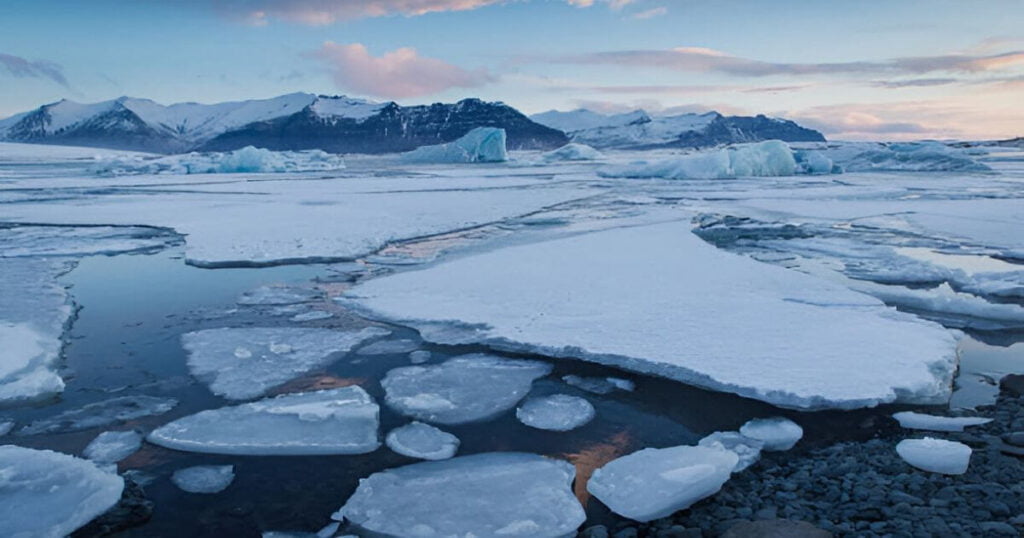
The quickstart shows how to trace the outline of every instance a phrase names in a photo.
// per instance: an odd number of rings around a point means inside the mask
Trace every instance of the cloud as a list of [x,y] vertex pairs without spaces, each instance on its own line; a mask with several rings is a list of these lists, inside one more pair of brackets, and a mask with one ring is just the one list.
[[905,88],[941,86],[955,84],[962,82],[962,80],[957,78],[925,78],[921,79],[899,80],[888,81],[882,80],[873,82],[872,85],[879,87],[892,89]]
[[343,45],[327,41],[319,50],[312,52],[310,56],[325,63],[333,75],[336,84],[340,88],[366,95],[394,99],[416,97],[433,94],[455,87],[467,88],[481,86],[497,79],[484,69],[466,70],[437,59],[420,56],[414,48],[400,48],[377,57],[372,56],[364,45],[357,43]]
[[668,9],[663,6],[638,12],[631,15],[631,18],[639,20],[644,20],[665,15],[668,13]]
[[71,87],[64,74],[61,66],[55,63],[41,60],[33,61],[27,60],[21,57],[3,53],[0,53],[0,65],[13,76],[21,78],[37,78],[50,80],[70,90]]

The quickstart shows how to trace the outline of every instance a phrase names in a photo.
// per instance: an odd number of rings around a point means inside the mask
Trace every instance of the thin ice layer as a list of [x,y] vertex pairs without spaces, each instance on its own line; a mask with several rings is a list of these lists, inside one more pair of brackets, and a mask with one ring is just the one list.
[[181,489],[189,493],[211,494],[218,493],[226,489],[235,478],[233,465],[214,466],[197,466],[176,470],[171,477],[172,482]]
[[177,399],[144,395],[133,395],[112,398],[76,407],[50,417],[37,420],[19,430],[19,435],[29,435],[49,433],[60,433],[78,431],[115,424],[124,421],[163,414],[178,405]]
[[130,430],[126,431],[109,431],[101,433],[87,445],[83,452],[83,456],[90,460],[100,463],[117,463],[137,451],[141,446],[143,438],[142,434],[136,431]]
[[587,360],[737,394],[792,408],[855,408],[896,401],[938,403],[947,400],[956,359],[956,339],[939,325],[894,311],[876,299],[814,277],[719,250],[695,237],[686,223],[672,222],[604,231],[502,249],[364,282],[348,291],[349,302],[376,316],[418,327],[426,339],[445,344],[457,319],[460,341]]
[[420,536],[449,536],[554,538],[575,535],[575,531],[585,520],[585,513],[570,489],[576,471],[569,463],[525,453],[485,453],[437,462],[423,462],[376,473],[361,481],[356,491],[333,517],[339,520],[343,518],[359,528],[378,536],[397,537]]
[[178,419],[153,431],[147,438],[149,442],[172,449],[204,453],[250,455],[314,455],[359,454],[371,452],[378,448],[379,407],[363,389],[356,385],[342,388],[305,393],[289,394],[245,404],[204,411]]

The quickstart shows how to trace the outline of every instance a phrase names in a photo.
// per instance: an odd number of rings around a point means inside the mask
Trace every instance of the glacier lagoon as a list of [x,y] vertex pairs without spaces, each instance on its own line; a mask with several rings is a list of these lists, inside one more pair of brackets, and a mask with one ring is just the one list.
[[[350,253],[356,264],[323,264],[319,245],[308,260],[273,267],[204,269],[187,264],[187,241],[171,233],[165,247],[154,252],[74,257],[74,268],[58,279],[79,309],[68,328],[59,369],[66,385],[59,399],[39,405],[0,408],[0,421],[15,420],[15,429],[0,442],[79,455],[96,434],[113,429],[137,429],[147,432],[182,416],[234,404],[212,394],[204,383],[191,377],[179,336],[188,332],[229,327],[305,327],[356,331],[379,325],[393,331],[379,342],[404,341],[388,354],[339,353],[337,359],[272,389],[270,395],[360,385],[380,404],[386,399],[379,383],[390,370],[409,366],[409,340],[431,354],[428,365],[471,353],[495,353],[494,349],[467,337],[463,327],[431,327],[449,343],[437,343],[409,328],[367,320],[335,300],[355,281],[372,282],[378,271],[397,273],[443,267],[446,262],[511,247],[603,230],[680,220],[666,205],[694,215],[730,213],[737,218],[766,218],[768,204],[781,205],[777,196],[795,192],[813,196],[874,196],[886,204],[899,197],[900,182],[931,186],[937,196],[950,195],[950,188],[925,176],[906,177],[843,175],[844,186],[820,177],[744,179],[683,185],[657,180],[608,180],[595,177],[596,164],[543,166],[487,166],[433,170],[438,182],[491,191],[513,190],[520,201],[510,217],[496,220],[453,220],[419,238],[410,226],[398,241],[364,241],[367,251]],[[894,407],[807,413],[780,409],[763,402],[607,366],[551,357],[520,348],[496,350],[511,357],[552,363],[553,372],[532,384],[531,398],[564,393],[584,397],[596,407],[596,419],[577,430],[557,434],[526,427],[517,421],[513,409],[484,422],[443,427],[460,439],[459,455],[506,451],[531,452],[569,461],[582,478],[611,459],[643,448],[693,445],[711,432],[735,430],[750,419],[784,414],[805,428],[798,450],[871,437],[876,430],[862,424],[887,420]],[[330,522],[329,517],[355,490],[360,478],[415,462],[383,448],[366,455],[267,457],[190,454],[147,445],[120,463],[119,470],[149,481],[145,493],[159,508],[147,523],[121,532],[123,536],[190,534],[201,536],[249,534],[276,529],[317,530]],[[108,424],[80,431],[19,435],[21,427],[66,411],[121,396],[148,396],[178,400],[172,410],[131,420],[130,426]],[[970,328],[959,344],[961,369],[953,402],[973,383],[989,386],[983,375],[1014,372],[1021,359],[1019,337],[1013,330]],[[746,245],[705,239],[727,250],[823,278],[838,278],[824,272],[852,257],[801,256],[802,265],[790,262],[808,249],[765,247],[768,236],[759,229]],[[236,482],[222,493],[196,498],[177,489],[169,479],[174,470],[199,465],[234,465]],[[303,306],[237,304],[238,296],[264,285],[287,285],[320,289],[323,297]],[[559,381],[568,376],[625,378],[637,384],[634,392],[614,391],[598,396]],[[1013,260],[1014,245],[995,241],[979,247],[980,227],[963,254]],[[24,192],[6,187],[0,195],[25,220],[32,206],[62,202],[24,200]],[[911,236],[916,245],[946,250],[954,240],[935,225],[932,237]],[[107,183],[108,192],[83,195],[99,207],[133,195]],[[585,499],[588,524],[616,520],[596,499]],[[382,404],[380,436],[409,420]],[[171,178],[141,177],[139,190],[164,189]],[[334,317],[295,322],[292,317],[310,310],[332,311]],[[55,220],[83,224],[95,216],[74,215],[72,209]],[[374,165],[356,161],[337,180],[346,179]],[[199,176],[194,188],[231,192]],[[67,193],[80,189],[73,172],[65,172]],[[974,406],[993,397],[992,391],[965,399]],[[993,178],[970,176],[964,181],[992,186]],[[46,176],[23,179],[40,192]],[[879,218],[870,208],[848,218]],[[278,253],[266,249],[258,260],[274,258]],[[838,244],[837,237],[803,229]],[[410,185],[386,178],[403,191]],[[552,190],[573,193],[551,199]],[[897,223],[890,232],[905,231],[905,223]],[[303,182],[303,177],[293,175],[282,181]]]

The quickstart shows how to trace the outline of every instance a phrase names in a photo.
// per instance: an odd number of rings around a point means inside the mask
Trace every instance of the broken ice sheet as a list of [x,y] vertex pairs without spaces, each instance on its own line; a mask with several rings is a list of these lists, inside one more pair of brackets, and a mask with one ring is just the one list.
[[223,328],[197,331],[182,335],[182,343],[188,353],[188,365],[191,373],[208,384],[213,393],[235,400],[255,398],[264,395],[269,389],[292,380],[312,370],[325,366],[365,340],[390,334],[385,328],[369,327],[357,331],[307,328]]

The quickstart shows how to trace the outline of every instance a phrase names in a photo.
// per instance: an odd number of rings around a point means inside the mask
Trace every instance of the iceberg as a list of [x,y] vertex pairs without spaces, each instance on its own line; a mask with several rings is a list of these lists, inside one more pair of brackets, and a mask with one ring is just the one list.
[[135,453],[141,446],[143,438],[141,433],[131,430],[127,431],[110,431],[99,434],[83,451],[83,456],[92,461],[105,464],[116,463]]
[[194,153],[155,158],[148,158],[137,156],[117,156],[110,158],[100,158],[90,167],[93,173],[100,175],[174,174],[229,174],[252,173],[319,172],[335,171],[345,169],[345,163],[341,156],[327,153],[320,150],[292,151],[275,151],[248,146],[231,152],[214,152]]
[[587,484],[587,490],[615,513],[634,520],[644,522],[668,516],[718,492],[731,475],[738,462],[738,456],[732,452],[715,448],[683,446],[660,449],[647,448],[615,459],[595,471]]
[[737,454],[738,460],[733,470],[734,473],[744,470],[760,460],[760,454],[765,445],[764,441],[750,437],[737,432],[715,432],[703,438],[698,442],[698,446],[729,451]]
[[925,471],[950,475],[959,475],[965,473],[969,465],[972,449],[963,443],[926,437],[922,439],[907,439],[899,442],[896,447],[897,454],[911,466]]
[[787,451],[794,447],[803,436],[803,429],[793,421],[782,417],[772,417],[774,418],[753,419],[747,422],[738,431],[744,436],[762,441],[763,445],[762,450],[767,451]]
[[602,153],[590,146],[584,144],[574,143],[570,143],[566,145],[541,155],[542,160],[546,162],[573,161],[584,161],[597,160],[605,157]]
[[[591,361],[799,409],[854,408],[893,402],[941,403],[947,401],[956,360],[956,338],[938,324],[896,311],[878,300],[835,283],[717,249],[695,236],[687,222],[669,222],[586,233],[461,257],[420,270],[398,273],[362,282],[347,290],[342,301],[371,316],[419,328],[424,339],[438,343],[478,343],[500,349]],[[865,342],[871,342],[871,353],[864,353]]]
[[182,335],[182,343],[188,354],[187,364],[192,375],[207,383],[213,393],[232,400],[251,399],[264,395],[267,391],[312,370],[328,365],[344,353],[366,340],[390,334],[387,329],[369,327],[356,331],[307,328],[226,328],[202,330]]
[[992,419],[980,417],[949,417],[937,416],[907,411],[894,413],[893,418],[897,420],[901,427],[909,429],[937,431],[952,432],[963,432],[965,427],[971,426],[982,425],[991,422]]
[[519,421],[528,426],[538,429],[563,432],[578,428],[590,422],[595,417],[595,409],[590,402],[582,398],[561,394],[527,399],[516,411],[516,416]]
[[450,425],[485,420],[513,407],[530,391],[533,381],[550,373],[551,365],[539,361],[507,359],[491,355],[474,354],[455,357],[437,365],[400,367],[390,370],[381,382],[386,394],[385,400],[388,406],[404,415],[428,422]]
[[171,479],[174,484],[184,491],[192,493],[213,494],[223,491],[233,482],[235,475],[233,465],[223,465],[221,466],[197,466],[176,470],[172,475]]
[[763,177],[792,176],[803,170],[797,164],[793,151],[783,142],[776,139],[757,143],[733,146],[725,149],[700,152],[650,163],[640,163],[607,168],[598,172],[600,176],[618,178],[708,179],[730,179],[740,177]]
[[556,538],[572,536],[585,520],[584,510],[570,488],[576,471],[569,463],[526,453],[485,453],[434,462],[423,462],[375,473],[360,482],[356,491],[332,518],[344,520],[368,534],[392,537],[430,536],[489,537],[516,536],[535,538]]
[[407,153],[402,154],[402,160],[409,163],[471,163],[504,162],[508,160],[508,156],[506,148],[506,134],[504,129],[488,127],[477,127],[455,141],[438,145],[424,146]]
[[453,457],[459,448],[460,441],[456,436],[432,426],[415,421],[397,428],[388,433],[385,440],[388,447],[395,452],[409,457],[430,460],[441,460]]
[[121,497],[124,484],[120,476],[100,469],[92,462],[56,452],[6,445],[0,447],[0,518],[4,535],[13,538],[60,538],[68,535],[114,506]]
[[192,452],[237,455],[337,455],[370,453],[378,448],[379,407],[363,389],[356,385],[343,388],[283,395],[254,402],[204,411],[178,419],[151,432],[147,438],[149,442],[168,448]]
[[911,142],[907,143],[872,144],[852,144],[847,147],[840,146],[826,151],[845,171],[852,172],[889,171],[894,172],[991,172],[990,167],[976,160],[963,149],[954,148],[938,142]]
[[40,419],[30,423],[18,431],[18,435],[29,435],[72,432],[90,429],[161,414],[168,412],[178,404],[177,399],[142,395],[117,397],[92,403],[65,411],[49,418]]

